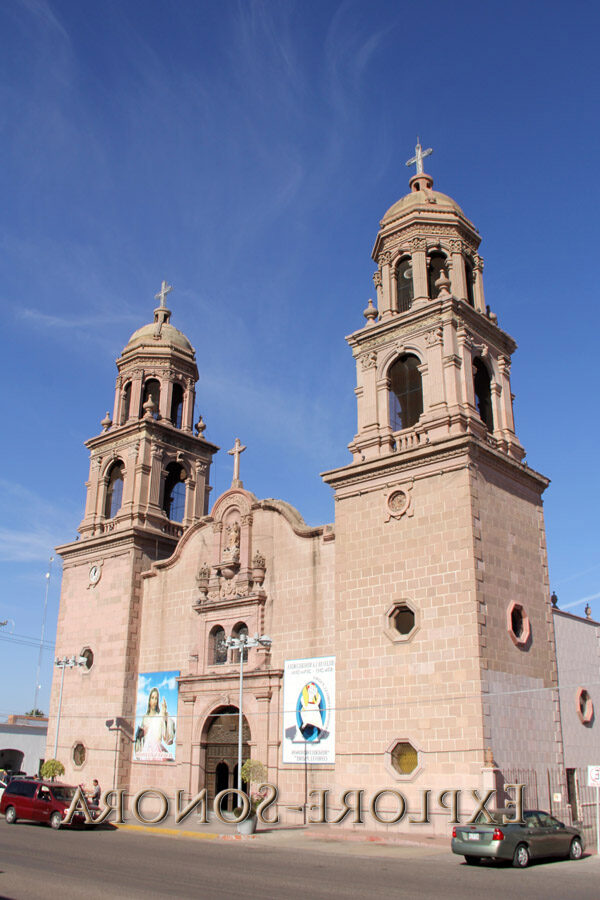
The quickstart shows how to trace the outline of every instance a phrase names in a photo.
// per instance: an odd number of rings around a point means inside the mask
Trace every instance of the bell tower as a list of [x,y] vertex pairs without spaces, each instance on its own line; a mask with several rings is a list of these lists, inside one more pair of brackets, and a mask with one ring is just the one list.
[[[423,160],[432,153],[418,145],[409,165],[417,165],[407,194],[390,207],[381,220],[373,251],[377,300],[364,310],[366,324],[347,338],[356,363],[357,432],[349,445],[352,462],[322,475],[335,491],[337,677],[346,695],[336,698],[339,706],[353,710],[353,698],[360,696],[363,668],[350,661],[357,651],[369,662],[369,678],[377,680],[386,733],[398,736],[388,747],[379,746],[376,734],[366,736],[365,758],[388,760],[374,776],[373,787],[387,775],[416,789],[476,784],[486,759],[506,771],[526,758],[541,766],[561,764],[562,748],[558,719],[556,659],[550,608],[542,496],[549,481],[522,462],[525,452],[514,430],[510,370],[515,344],[485,303],[479,232],[452,198],[434,189],[432,177],[424,172]],[[360,715],[337,723],[340,741],[360,727]]]
[[[166,298],[172,288],[163,280],[153,321],[134,332],[116,363],[118,371],[112,417],[108,411],[101,423],[102,432],[85,443],[91,454],[85,509],[77,540],[57,548],[64,562],[56,651],[58,656],[79,656],[88,662],[65,676],[57,754],[67,769],[67,778],[76,778],[79,765],[93,765],[102,784],[108,786],[115,775],[105,763],[111,757],[119,760],[117,783],[127,783],[129,761],[127,723],[133,723],[142,577],[154,561],[172,556],[182,535],[208,512],[210,464],[218,448],[203,437],[205,425],[201,417],[193,429],[195,390],[198,374],[194,350],[186,336],[172,325]],[[59,688],[55,678],[52,695],[48,752],[53,755]],[[107,731],[107,716],[123,724],[116,739],[123,744],[116,753],[115,736]],[[88,713],[83,730],[82,708]]]

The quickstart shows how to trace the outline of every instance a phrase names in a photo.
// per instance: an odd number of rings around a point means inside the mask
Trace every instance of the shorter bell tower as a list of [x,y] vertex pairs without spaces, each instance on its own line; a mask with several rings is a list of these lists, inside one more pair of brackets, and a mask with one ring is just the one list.
[[[92,767],[104,788],[114,779],[104,764],[111,758],[119,760],[117,783],[126,785],[131,754],[124,751],[131,736],[123,726],[116,737],[123,745],[116,754],[114,734],[108,732],[107,715],[115,722],[134,722],[135,675],[138,658],[142,576],[155,561],[172,556],[183,534],[208,513],[210,465],[218,447],[204,439],[205,425],[201,417],[194,427],[195,386],[198,379],[195,351],[185,335],[172,325],[166,298],[172,288],[163,280],[153,321],[134,332],[117,361],[118,372],[112,417],[107,411],[100,434],[85,442],[91,454],[85,511],[77,540],[56,549],[64,560],[56,655],[84,657],[87,663],[65,676],[58,740],[58,757],[66,767],[68,780],[78,777],[78,762],[94,747]],[[53,756],[60,686],[55,678],[52,693],[48,753]]]

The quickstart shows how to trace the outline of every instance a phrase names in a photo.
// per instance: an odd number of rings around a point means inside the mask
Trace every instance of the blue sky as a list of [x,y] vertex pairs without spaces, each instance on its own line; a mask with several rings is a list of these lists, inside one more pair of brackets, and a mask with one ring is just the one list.
[[[196,408],[207,424],[206,437],[227,451],[238,435],[248,448],[241,461],[245,486],[261,497],[284,497],[312,524],[334,520],[332,495],[317,473],[349,461],[347,445],[355,433],[354,364],[343,337],[360,327],[367,298],[373,295],[371,251],[381,216],[409,187],[405,160],[413,155],[416,135],[435,152],[426,163],[438,189],[454,197],[483,235],[486,300],[519,344],[512,370],[517,430],[531,466],[552,478],[545,502],[551,581],[562,606],[582,613],[586,596],[600,619],[600,555],[597,536],[598,330],[597,272],[598,140],[597,7],[590,3],[443,2],[270,2],[7,0],[0,9],[3,51],[0,61],[0,280],[3,345],[3,463],[0,476],[0,621],[3,693],[0,716],[32,707],[48,559],[55,545],[73,539],[82,516],[88,463],[83,441],[100,431],[99,422],[113,403],[115,360],[134,329],[150,320],[161,279],[171,282],[173,321],[196,347],[200,375]],[[50,580],[47,637],[54,641],[61,568],[56,559]],[[232,460],[222,451],[213,468],[214,498],[230,484]],[[39,705],[47,711],[53,659],[51,646],[44,654]]]

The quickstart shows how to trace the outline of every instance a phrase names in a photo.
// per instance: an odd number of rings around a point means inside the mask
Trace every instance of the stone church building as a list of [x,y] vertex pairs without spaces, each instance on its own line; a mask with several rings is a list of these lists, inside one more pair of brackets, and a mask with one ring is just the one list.
[[[369,300],[363,327],[347,337],[356,365],[357,428],[347,465],[322,473],[335,498],[335,523],[311,528],[285,500],[257,498],[240,479],[240,442],[232,449],[232,487],[210,503],[210,466],[218,447],[204,439],[204,422],[193,423],[197,367],[193,345],[172,323],[164,282],[153,322],[134,332],[119,358],[113,413],[102,420],[102,432],[88,441],[90,469],[79,539],[59,548],[64,566],[56,654],[80,661],[71,671],[55,669],[47,752],[52,757],[56,739],[66,781],[138,790],[147,786],[192,795],[205,786],[211,799],[220,789],[236,786],[240,652],[226,647],[226,638],[269,634],[272,644],[244,649],[243,757],[262,761],[278,790],[281,819],[299,824],[309,791],[330,789],[330,819],[338,815],[345,790],[364,789],[366,802],[380,790],[400,791],[418,817],[423,790],[431,790],[433,829],[447,833],[448,816],[434,802],[440,791],[501,785],[519,765],[542,770],[564,767],[554,627],[549,591],[542,495],[549,481],[527,465],[512,417],[511,357],[517,346],[485,304],[479,233],[454,200],[434,189],[419,146],[410,189],[382,218],[374,245],[376,304]],[[386,794],[378,802],[382,817],[396,811],[394,795]]]

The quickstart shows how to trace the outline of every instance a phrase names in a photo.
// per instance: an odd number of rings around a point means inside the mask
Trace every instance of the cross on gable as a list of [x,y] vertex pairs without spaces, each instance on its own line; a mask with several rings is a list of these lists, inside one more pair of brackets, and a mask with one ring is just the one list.
[[406,162],[406,166],[410,166],[416,163],[416,174],[423,174],[424,171],[423,166],[423,159],[433,153],[432,147],[424,151],[423,151],[417,136],[417,144],[415,150],[415,156]]
[[240,463],[240,456],[247,448],[241,444],[240,439],[236,437],[234,447],[228,451],[228,455],[234,456],[234,468],[232,485],[239,483]]

